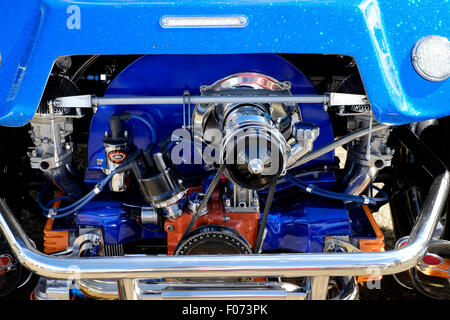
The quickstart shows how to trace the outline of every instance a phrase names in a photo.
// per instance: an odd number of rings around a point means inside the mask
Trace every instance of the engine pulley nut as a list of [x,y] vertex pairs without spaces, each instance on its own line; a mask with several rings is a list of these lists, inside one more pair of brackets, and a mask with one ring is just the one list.
[[250,173],[255,174],[260,174],[263,172],[264,166],[264,162],[260,159],[255,158],[255,159],[250,160],[248,164],[248,169]]

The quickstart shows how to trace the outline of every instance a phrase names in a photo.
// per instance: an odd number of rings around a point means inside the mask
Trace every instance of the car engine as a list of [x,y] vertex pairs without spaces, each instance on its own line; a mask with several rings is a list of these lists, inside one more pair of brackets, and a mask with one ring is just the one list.
[[[367,206],[383,198],[363,194],[371,185],[378,171],[388,165],[393,152],[386,146],[388,130],[374,122],[361,96],[356,96],[352,111],[320,97],[310,80],[288,61],[275,54],[264,55],[142,56],[131,63],[107,83],[103,96],[81,95],[75,82],[63,72],[52,74],[40,105],[31,123],[29,133],[35,146],[28,153],[32,169],[40,170],[48,182],[40,192],[38,200],[47,222],[44,229],[44,253],[60,256],[91,257],[95,256],[162,255],[260,254],[274,252],[323,252],[329,237],[342,239],[358,248],[381,251],[384,244]],[[369,127],[370,137],[364,135],[348,144],[349,156],[342,181],[337,178],[338,166],[334,154],[334,140],[331,113],[349,114],[348,129],[350,133]],[[77,286],[84,295],[96,298],[118,298],[106,288],[116,282],[77,280]],[[87,150],[77,150],[76,122],[89,120]],[[48,279],[42,277],[34,293],[36,298],[45,298],[53,288]],[[80,159],[82,171],[74,169],[75,158]],[[297,95],[302,95],[306,99],[298,104]],[[252,280],[239,277],[238,282]],[[93,291],[93,287],[102,287],[100,291]],[[329,190],[341,190],[341,194]]]

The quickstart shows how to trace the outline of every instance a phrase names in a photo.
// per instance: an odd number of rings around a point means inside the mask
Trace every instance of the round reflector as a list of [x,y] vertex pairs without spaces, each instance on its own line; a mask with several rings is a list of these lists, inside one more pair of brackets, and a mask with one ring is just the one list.
[[426,254],[424,258],[423,257],[422,262],[428,265],[434,266],[435,265],[439,265],[445,262],[444,261],[444,260],[440,257],[436,255],[432,254]]
[[11,259],[10,257],[6,255],[2,255],[1,257],[0,255],[0,266],[5,266],[10,264],[11,263]]
[[431,81],[444,81],[450,76],[450,43],[446,37],[434,35],[426,36],[417,41],[411,53],[412,63],[417,73],[425,79]]

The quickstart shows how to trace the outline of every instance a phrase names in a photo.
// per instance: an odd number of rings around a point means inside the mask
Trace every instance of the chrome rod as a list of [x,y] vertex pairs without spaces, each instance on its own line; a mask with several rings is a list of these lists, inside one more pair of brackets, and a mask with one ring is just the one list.
[[192,277],[196,278],[209,277],[255,277],[259,276],[282,277],[373,275],[375,269],[379,275],[398,273],[414,267],[423,257],[431,240],[449,191],[449,171],[445,172],[434,179],[420,215],[411,233],[408,244],[398,249],[384,252],[328,253],[306,253],[247,255],[168,256],[85,257],[58,257],[46,255],[35,249],[4,200],[0,200],[0,228],[14,253],[21,263],[31,271],[41,276],[56,279],[114,279],[159,278],[178,277],[183,278]]
[[[313,103],[324,104],[329,102],[329,97],[325,95],[286,95],[272,96],[262,95],[258,96],[192,96],[188,99],[190,104],[230,103]],[[92,100],[97,105],[135,105],[139,104],[144,105],[156,104],[160,105],[165,104],[179,104],[181,105],[186,102],[186,98],[183,96],[149,96],[147,97],[98,97]]]
[[[96,107],[100,105],[166,105],[171,104],[182,105],[186,103],[186,96],[126,96],[104,97],[98,97],[91,95],[81,95],[77,96],[58,97],[49,103],[60,108],[89,108]],[[189,96],[189,104],[237,103],[313,103],[329,105],[333,105],[333,97],[328,94],[323,95],[240,95],[218,96]],[[357,103],[352,99],[353,95],[348,94],[349,103]]]
[[[330,106],[355,105],[364,105],[368,104],[368,100],[365,95],[361,95],[342,93],[328,93],[321,95],[273,95],[259,94],[257,89],[250,95],[226,95],[220,96],[216,95],[200,96],[189,96],[188,104],[240,103],[306,103],[323,104],[327,108]],[[55,107],[66,108],[87,108],[96,107],[99,105],[152,105],[177,104],[182,105],[186,103],[186,96],[127,96],[99,97],[92,95],[79,95],[75,96],[58,97],[50,101]]]
[[211,289],[209,290],[199,290],[191,291],[187,290],[183,291],[168,291],[160,293],[152,293],[142,294],[139,299],[142,300],[218,300],[294,300],[304,300],[306,295],[303,293],[290,293],[280,290],[251,290],[241,289],[231,290]]
[[138,299],[138,295],[137,286],[138,280],[134,279],[123,279],[117,281],[118,287],[118,295],[121,300],[136,300]]
[[327,276],[317,276],[315,277],[311,277],[309,283],[310,288],[308,296],[308,300],[326,300],[328,291],[329,277]]

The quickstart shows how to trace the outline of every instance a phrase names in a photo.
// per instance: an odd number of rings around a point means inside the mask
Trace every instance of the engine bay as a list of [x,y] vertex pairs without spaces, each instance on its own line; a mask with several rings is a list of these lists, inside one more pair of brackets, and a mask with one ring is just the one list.
[[[179,105],[99,105],[93,116],[89,132],[88,161],[83,187],[76,184],[69,169],[73,145],[67,137],[72,133],[74,110],[67,108],[52,110],[59,115],[47,128],[55,127],[57,140],[53,142],[51,132],[44,133],[42,123],[48,122],[49,109],[37,114],[31,123],[37,147],[31,159],[33,166],[42,170],[65,194],[43,205],[55,221],[47,232],[44,244],[46,253],[62,252],[72,245],[68,241],[83,235],[95,235],[99,240],[81,255],[131,253],[135,250],[171,254],[253,253],[255,249],[263,206],[267,201],[269,186],[275,186],[277,192],[267,219],[263,246],[255,251],[320,252],[327,236],[344,236],[359,239],[358,229],[366,223],[367,217],[362,209],[350,211],[341,202],[330,199],[324,204],[316,195],[299,195],[298,190],[281,178],[295,161],[314,149],[331,142],[334,136],[328,112],[313,104],[264,103],[264,97],[283,94],[314,93],[315,89],[302,74],[286,61],[273,54],[255,59],[236,56],[221,68],[208,71],[204,78],[190,71],[220,62],[217,56],[184,56],[182,64],[173,57],[144,56],[130,65],[111,82],[105,92],[105,97],[144,95],[174,95],[182,92],[186,102],[181,109]],[[326,188],[335,186],[334,155],[332,151],[294,170],[303,182]],[[111,177],[102,193],[79,208],[76,215],[61,215],[61,209],[48,208],[51,204],[82,196],[81,189],[94,189],[106,178]],[[198,93],[204,96],[258,96],[263,103],[215,103],[191,106],[189,97]],[[142,81],[156,72],[155,68],[167,70],[170,64],[179,75],[171,74],[172,87],[160,87],[150,80]],[[212,185],[220,163],[224,163],[223,175]],[[249,61],[247,68],[261,72],[234,73]],[[209,188],[211,200],[197,212]],[[209,80],[226,73],[230,74],[209,84]],[[195,225],[188,226],[193,216],[199,216]],[[281,81],[260,71],[276,75]],[[180,87],[189,83],[189,89]]]
[[[70,65],[66,57],[58,58],[48,84],[40,105],[31,123],[29,133],[34,145],[28,153],[31,167],[41,172],[47,181],[39,193],[38,203],[47,221],[44,228],[43,251],[50,255],[76,257],[152,255],[158,256],[287,253],[316,253],[333,250],[327,239],[340,239],[356,250],[375,252],[384,250],[383,236],[367,207],[387,200],[384,192],[372,184],[378,171],[389,165],[393,153],[386,145],[389,131],[373,119],[365,96],[345,93],[318,94],[318,87],[293,64],[277,54],[239,55],[148,55],[137,58],[115,75],[84,76],[84,80],[99,81],[107,84],[102,96],[81,94],[75,81],[85,69],[69,77],[65,72]],[[88,123],[87,148],[79,148],[77,126],[81,122]],[[333,151],[339,145],[346,145],[349,155],[345,166],[340,165]],[[347,135],[336,142],[335,122],[346,117]],[[80,282],[85,295],[93,287]],[[43,293],[36,289],[35,296]]]

